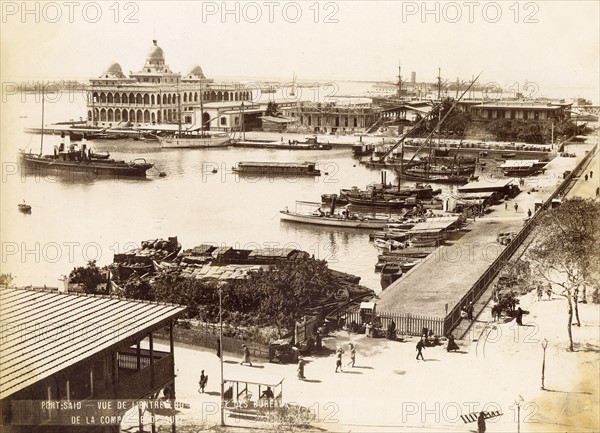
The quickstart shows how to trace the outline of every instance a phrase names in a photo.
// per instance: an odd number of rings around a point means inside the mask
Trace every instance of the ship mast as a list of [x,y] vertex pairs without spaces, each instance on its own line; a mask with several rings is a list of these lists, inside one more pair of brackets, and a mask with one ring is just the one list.
[[438,93],[437,97],[438,101],[441,100],[441,68],[438,68],[438,78],[437,76],[438,82]]
[[203,108],[203,88],[201,83],[200,88],[200,102],[201,126],[200,132],[202,137],[204,136],[204,122],[203,117],[204,113]]
[[44,99],[45,101],[44,92],[44,85],[42,82],[41,92],[42,102],[41,100],[42,105],[41,124],[41,134],[40,147],[40,151],[39,156],[41,157],[43,152],[43,148],[44,128]]
[[402,85],[401,66],[400,61],[399,59],[398,71],[399,69],[398,78],[398,97],[401,101],[402,97]]
[[179,86],[177,86],[177,90],[178,110],[178,137],[181,138],[181,96]]

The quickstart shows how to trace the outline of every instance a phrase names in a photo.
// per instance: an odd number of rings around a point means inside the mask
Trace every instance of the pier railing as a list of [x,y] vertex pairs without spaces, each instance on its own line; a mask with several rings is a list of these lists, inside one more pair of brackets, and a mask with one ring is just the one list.
[[[382,330],[386,330],[393,319],[396,326],[396,333],[400,335],[422,336],[424,329],[433,330],[435,335],[443,335],[444,327],[444,319],[439,317],[434,317],[407,313],[401,314],[383,312],[376,315],[380,320]],[[359,307],[350,310],[345,313],[345,322],[348,328],[353,321],[358,325],[362,325],[363,321]]]
[[571,189],[574,178],[578,176],[586,166],[597,150],[596,144],[584,157],[578,164],[573,171],[566,176],[563,181],[542,205],[540,209],[529,219],[518,233],[481,276],[447,315],[444,321],[443,332],[443,336],[448,334],[461,322],[461,310],[471,302],[475,303],[494,280],[500,271],[510,259],[515,252],[520,246],[535,226],[535,223],[541,211],[549,209],[554,199],[562,196]]

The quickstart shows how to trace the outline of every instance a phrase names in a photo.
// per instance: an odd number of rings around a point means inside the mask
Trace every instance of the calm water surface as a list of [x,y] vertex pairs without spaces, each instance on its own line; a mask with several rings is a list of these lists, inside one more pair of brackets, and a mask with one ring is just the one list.
[[[157,142],[115,141],[98,141],[92,144],[96,150],[109,150],[112,158],[129,160],[140,156],[155,164],[144,180],[115,179],[81,175],[25,176],[16,162],[17,149],[27,146],[38,153],[41,138],[23,133],[23,126],[40,125],[40,106],[31,95],[25,103],[15,97],[2,104],[2,272],[17,275],[16,283],[55,286],[60,276],[94,258],[101,266],[112,262],[113,255],[138,245],[142,240],[177,236],[185,249],[203,243],[224,244],[240,248],[275,247],[299,248],[329,262],[331,268],[361,276],[361,283],[379,292],[379,274],[373,273],[378,252],[368,240],[369,231],[304,225],[279,220],[279,211],[286,206],[293,210],[296,200],[319,201],[321,193],[331,193],[355,185],[361,187],[380,179],[380,172],[360,165],[351,156],[350,148],[335,148],[330,151],[298,151],[225,148],[221,149],[161,150]],[[316,178],[244,178],[233,174],[230,168],[240,161],[317,162],[322,171],[330,173]],[[46,122],[80,117],[82,104],[61,101],[46,105]],[[59,142],[59,136],[44,136],[44,153],[51,153],[53,145]],[[24,199],[34,208],[29,216],[19,213],[16,206]],[[163,179],[158,176],[159,170],[168,173]],[[388,181],[395,178],[388,172]]]

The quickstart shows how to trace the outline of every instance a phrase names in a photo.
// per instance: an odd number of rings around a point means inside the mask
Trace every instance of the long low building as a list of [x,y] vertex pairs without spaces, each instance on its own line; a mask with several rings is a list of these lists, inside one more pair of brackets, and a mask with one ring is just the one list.
[[[162,396],[175,399],[175,370],[173,332],[174,321],[186,308],[178,305],[119,299],[115,297],[62,293],[56,291],[21,288],[2,288],[0,292],[0,301],[2,306],[1,327],[0,381],[1,431],[6,432],[120,432],[119,418],[127,408],[110,410],[105,413],[110,422],[89,416],[96,408],[96,400],[108,406],[118,400],[157,399]],[[170,338],[170,348],[168,352],[154,350],[154,332],[165,327]],[[88,416],[87,424],[82,418],[85,412]],[[141,343],[149,349],[141,349]]]

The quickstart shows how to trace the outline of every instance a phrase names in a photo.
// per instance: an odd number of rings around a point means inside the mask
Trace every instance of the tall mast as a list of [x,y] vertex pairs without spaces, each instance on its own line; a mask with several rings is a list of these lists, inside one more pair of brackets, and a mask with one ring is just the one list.
[[204,129],[204,125],[203,114],[204,114],[203,107],[203,88],[201,83],[200,88],[200,102],[201,120],[201,136],[203,136]]
[[400,61],[399,59],[398,71],[399,69],[398,76],[398,98],[401,99],[402,97],[402,85],[401,66]]
[[92,111],[92,126],[94,126],[96,125],[95,120],[95,101],[94,94],[93,85],[92,83],[91,89],[92,89],[91,93]]
[[437,98],[439,102],[441,99],[441,68],[438,68],[438,96]]
[[44,98],[45,100],[44,93],[44,85],[42,81],[41,95],[42,97],[42,105],[41,126],[41,133],[40,148],[40,152],[39,156],[41,157],[43,152],[43,148],[44,128]]
[[178,135],[181,139],[181,98],[179,86],[177,86],[177,90],[178,110]]
[[244,103],[242,100],[241,107],[241,119],[242,135],[242,139],[245,140],[245,133],[244,114]]

